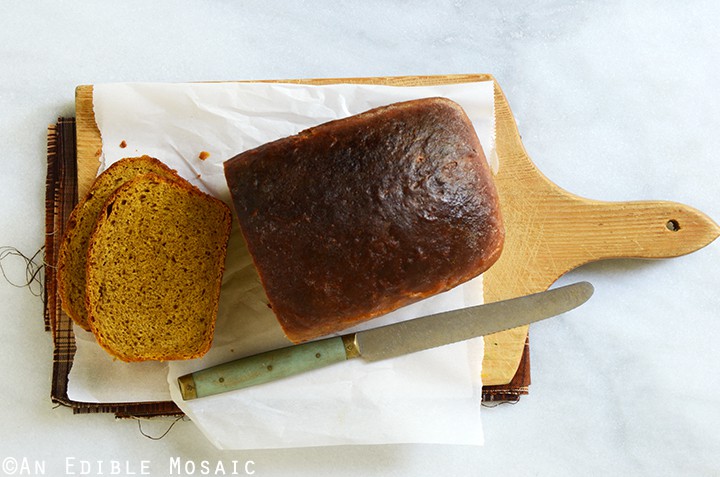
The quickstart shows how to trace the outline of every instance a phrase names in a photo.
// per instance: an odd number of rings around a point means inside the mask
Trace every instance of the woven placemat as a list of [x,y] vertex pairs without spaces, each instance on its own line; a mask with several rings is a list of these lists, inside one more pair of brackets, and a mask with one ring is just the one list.
[[[51,398],[53,402],[72,408],[74,413],[113,413],[118,417],[145,417],[182,415],[182,411],[171,401],[124,403],[93,403],[72,401],[68,396],[68,379],[76,349],[72,320],[61,308],[57,293],[55,267],[57,254],[67,221],[78,200],[76,132],[74,118],[59,118],[57,123],[49,126],[47,132],[46,226],[45,261],[45,298],[44,317],[46,330],[52,333],[54,349]],[[519,368],[513,380],[506,385],[483,387],[482,399],[484,403],[495,402],[515,402],[523,395],[527,394],[530,381],[529,346],[526,342]]]

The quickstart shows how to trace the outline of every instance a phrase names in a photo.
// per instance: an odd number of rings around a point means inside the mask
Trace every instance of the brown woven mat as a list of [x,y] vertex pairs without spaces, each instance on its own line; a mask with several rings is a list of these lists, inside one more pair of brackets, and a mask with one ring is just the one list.
[[527,395],[529,386],[531,381],[530,369],[529,342],[527,338],[517,372],[510,383],[504,385],[484,386],[482,393],[482,399],[484,403],[491,402],[517,402],[522,395]]
[[[53,371],[51,397],[52,401],[72,408],[75,413],[114,413],[119,417],[143,417],[177,415],[183,414],[174,402],[106,403],[90,403],[73,401],[68,398],[68,379],[76,349],[72,321],[61,309],[56,287],[55,267],[59,246],[67,220],[78,199],[75,118],[59,118],[57,124],[48,126],[47,137],[46,225],[45,261],[46,265],[45,280],[45,303],[44,316],[46,330],[52,332],[54,348],[53,359]],[[518,371],[512,381],[507,385],[483,387],[482,402],[514,402],[527,393],[530,382],[529,347],[527,341]]]

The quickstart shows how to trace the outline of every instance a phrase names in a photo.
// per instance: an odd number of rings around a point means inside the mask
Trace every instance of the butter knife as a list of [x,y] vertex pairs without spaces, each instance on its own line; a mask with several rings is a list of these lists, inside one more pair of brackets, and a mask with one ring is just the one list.
[[593,286],[587,282],[580,282],[539,293],[497,302],[440,313],[363,331],[319,340],[270,351],[232,361],[179,377],[178,382],[183,400],[189,400],[214,395],[272,381],[358,357],[368,361],[379,361],[518,327],[549,318],[574,309],[588,300],[594,292]]

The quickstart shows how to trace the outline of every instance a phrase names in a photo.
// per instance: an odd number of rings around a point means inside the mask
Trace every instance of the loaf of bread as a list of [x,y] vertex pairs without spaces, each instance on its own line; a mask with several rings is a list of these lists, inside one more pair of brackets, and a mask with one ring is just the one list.
[[118,188],[104,204],[88,244],[86,279],[86,304],[89,325],[99,344],[115,357],[127,361],[192,359],[201,356],[210,348],[214,330],[225,258],[231,223],[230,209],[224,203],[186,183],[151,173],[139,176]]
[[223,164],[239,223],[272,308],[289,340],[300,342],[330,334],[459,285],[488,269],[500,256],[505,236],[495,184],[472,122],[458,104],[440,97],[393,104],[340,120],[329,122],[237,155]]
[[73,210],[66,226],[58,257],[57,270],[58,291],[64,311],[83,329],[90,331],[85,305],[86,271],[86,262],[88,243],[100,212],[109,196],[121,185],[139,175],[151,172],[179,181],[185,181],[171,169],[157,159],[147,156],[126,158],[115,163],[97,177],[86,195]]

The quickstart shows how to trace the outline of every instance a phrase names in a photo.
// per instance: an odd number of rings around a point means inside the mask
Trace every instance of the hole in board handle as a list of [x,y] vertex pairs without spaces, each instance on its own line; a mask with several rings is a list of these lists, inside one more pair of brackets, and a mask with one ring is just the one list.
[[674,219],[672,219],[667,221],[666,225],[667,229],[673,232],[676,232],[680,230],[680,226],[678,221]]

